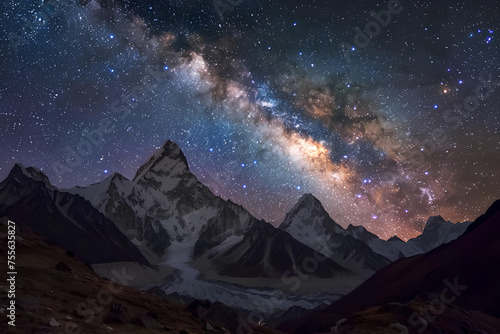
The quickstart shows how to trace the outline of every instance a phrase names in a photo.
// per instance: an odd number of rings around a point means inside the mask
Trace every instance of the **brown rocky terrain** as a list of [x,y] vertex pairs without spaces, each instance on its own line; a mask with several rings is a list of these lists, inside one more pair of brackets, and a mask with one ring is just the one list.
[[[72,253],[56,247],[25,227],[17,226],[16,259],[16,327],[7,326],[8,289],[7,284],[7,235],[6,218],[2,218],[0,229],[0,271],[0,332],[5,333],[135,333],[229,333],[218,321],[217,308],[205,312],[194,314],[184,304],[163,300],[149,293],[127,286],[127,277],[134,274],[123,271],[117,274],[116,282],[100,277],[86,265],[74,257]],[[278,333],[263,327],[251,327],[242,320],[241,325],[242,333]],[[236,319],[229,319],[233,324]]]

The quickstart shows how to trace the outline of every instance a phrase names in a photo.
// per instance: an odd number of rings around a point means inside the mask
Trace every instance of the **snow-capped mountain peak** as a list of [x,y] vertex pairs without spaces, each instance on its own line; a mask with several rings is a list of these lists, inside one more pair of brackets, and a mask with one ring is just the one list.
[[330,257],[330,251],[328,245],[328,241],[332,233],[343,233],[343,228],[334,221],[325,210],[320,201],[311,194],[304,194],[290,211],[286,215],[285,219],[278,228],[289,233],[295,238],[299,240],[306,245]]
[[163,146],[159,148],[147,162],[139,168],[133,180],[139,183],[142,181],[150,180],[153,174],[172,177],[173,178],[182,176],[187,172],[189,172],[189,168],[187,160],[180,148],[175,142],[168,140]]
[[48,187],[51,189],[54,189],[49,180],[47,176],[40,170],[36,168],[32,167],[27,167],[29,168],[24,167],[21,163],[16,163],[14,167],[12,169],[10,173],[10,176],[15,177],[27,177],[35,181],[42,182]]
[[289,232],[294,229],[300,230],[304,233],[313,236],[324,234],[328,235],[332,233],[341,233],[345,230],[331,218],[319,200],[311,194],[304,194],[287,214],[284,221],[279,228]]
[[298,200],[298,204],[303,203],[313,203],[316,205],[321,205],[320,201],[312,194],[310,193],[306,193],[301,196],[302,197]]
[[109,218],[116,222],[120,229],[132,239],[142,242],[159,255],[163,254],[172,242],[182,243],[190,246],[189,252],[193,251],[196,242],[209,223],[207,235],[210,242],[218,238],[222,240],[232,232],[238,235],[246,231],[252,221],[250,214],[240,206],[216,196],[190,172],[186,158],[178,145],[169,140],[148,159],[137,172],[134,180],[130,180],[116,173],[101,182],[85,188],[74,188],[68,191],[82,195]]

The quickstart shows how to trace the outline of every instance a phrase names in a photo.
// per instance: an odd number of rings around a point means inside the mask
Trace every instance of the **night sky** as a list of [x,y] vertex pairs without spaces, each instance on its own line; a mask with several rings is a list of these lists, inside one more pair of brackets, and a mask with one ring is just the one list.
[[129,178],[168,138],[179,143],[194,174],[216,194],[241,204],[254,215],[277,225],[303,193],[313,193],[340,225],[362,225],[385,239],[395,234],[405,239],[417,235],[430,215],[439,215],[454,222],[474,219],[500,196],[500,113],[499,6],[497,1],[370,1],[263,1],[247,0],[81,1],[48,1],[2,1],[0,26],[4,36],[0,45],[1,78],[0,95],[0,179],[5,178],[16,161],[43,169],[54,185],[63,188],[99,182],[116,171]]

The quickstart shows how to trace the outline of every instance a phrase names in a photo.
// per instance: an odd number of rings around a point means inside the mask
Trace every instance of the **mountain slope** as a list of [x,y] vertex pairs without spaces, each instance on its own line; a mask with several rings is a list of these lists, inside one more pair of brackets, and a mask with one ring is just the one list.
[[365,242],[373,251],[393,261],[395,261],[401,258],[423,253],[422,250],[413,244],[405,242],[398,238],[392,238],[386,241],[380,238],[367,230],[362,226],[358,226],[348,225],[347,231],[354,237]]
[[[391,262],[390,260],[372,250],[366,243],[361,237],[351,232],[351,224],[347,230],[345,230],[331,218],[324,208],[320,201],[311,194],[304,194],[296,204],[287,214],[284,221],[278,229],[288,232],[296,239],[349,269],[365,279]],[[365,232],[378,239],[378,237],[370,233],[363,228]]]
[[397,261],[374,275],[368,280],[348,295],[320,312],[314,312],[306,317],[292,322],[283,324],[280,328],[289,332],[302,333],[328,330],[340,319],[369,307],[378,306],[392,302],[404,303],[412,300],[423,293],[430,293],[437,292],[446,303],[451,303],[468,310],[475,310],[483,312],[500,319],[500,266],[496,265],[500,262],[500,200],[497,200],[487,211],[473,223],[463,235],[456,240],[438,247],[430,252]]
[[194,249],[194,258],[198,257],[210,249],[219,245],[229,238],[235,236],[240,236],[259,221],[252,216],[242,207],[228,200],[217,214],[217,215],[208,220],[207,224],[202,229],[199,239],[196,241]]
[[426,223],[426,225],[421,235],[407,241],[406,243],[414,246],[423,252],[427,252],[443,244],[456,239],[465,232],[467,228],[472,222],[454,223],[447,221],[440,216],[431,216]]
[[[290,269],[289,276],[296,280],[298,275],[294,268],[315,254],[313,250],[294,239],[290,235],[256,219],[247,210],[231,201],[216,196],[191,173],[186,157],[176,143],[167,140],[138,170],[132,181],[116,173],[104,181],[85,188],[74,188],[67,191],[82,195],[110,219],[134,242],[153,264],[171,268],[176,271],[170,282],[160,286],[165,293],[197,298],[219,300],[230,306],[251,309],[255,301],[266,301],[269,288],[279,289],[283,287],[282,275]],[[285,309],[294,305],[315,306],[324,301],[336,300],[361,283],[362,278],[331,260],[320,263],[313,271],[307,273],[308,282],[301,285],[300,296],[290,297],[279,307]],[[317,296],[305,295],[317,293],[320,286],[333,285],[335,292],[317,302]],[[247,242],[256,237],[258,242]]]
[[116,224],[118,228],[132,240],[136,240],[143,244],[157,254],[163,254],[171,243],[171,236],[156,217],[164,215],[168,215],[167,206],[155,201],[155,197],[120,174],[116,173],[103,181],[85,188],[78,187],[67,190],[68,192],[81,195],[87,199],[102,213]]
[[308,267],[308,262],[315,258],[314,250],[304,245],[295,239],[289,234],[273,227],[273,226],[263,221],[258,221],[252,225],[252,227],[244,236],[243,240],[229,249],[222,255],[216,258],[215,263],[223,264],[221,274],[231,276],[256,277],[271,277],[296,276],[297,272],[310,273],[314,271],[314,275],[321,278],[326,278],[339,276],[350,277],[356,277],[356,275],[328,258],[323,261],[316,261],[316,265]]
[[[243,333],[278,333],[271,329],[246,323],[237,313],[212,307],[195,314],[186,305],[158,298],[151,294],[131,287],[129,282],[137,273],[124,267],[117,268],[110,280],[100,277],[82,262],[32,232],[18,229],[16,264],[18,274],[16,278],[16,327],[8,327],[7,321],[0,321],[0,333],[95,333],[99,334],[112,333],[142,334],[159,333],[205,333],[222,334],[242,332],[227,326],[232,323],[238,324]],[[8,250],[7,243],[7,219],[0,217],[0,254],[6,254]],[[9,300],[6,288],[1,288],[0,293],[0,305],[9,305]],[[3,268],[7,268],[7,256],[1,256],[0,264]],[[56,328],[48,326],[50,318],[59,324]],[[211,331],[206,331],[207,323],[212,327]],[[9,312],[4,309],[3,317]]]
[[79,258],[88,263],[101,263],[127,261],[136,262],[143,265],[149,265],[149,263],[128,238],[117,229],[113,222],[100,213],[87,201],[82,197],[59,191],[54,188],[42,172],[33,168],[26,168],[16,163],[9,175],[0,185],[0,215],[6,216],[21,226],[27,227],[63,248],[72,250]]
[[[458,223],[454,224],[440,217],[430,217],[421,235],[406,242],[398,238],[392,238],[387,241],[370,232],[363,226],[355,226],[351,224],[345,229],[334,221],[325,210],[320,201],[311,194],[304,194],[287,214],[279,228],[292,234],[295,238],[346,266],[351,269],[369,275],[382,268],[389,263],[403,257],[408,257],[426,252],[442,244],[452,241],[462,234],[471,222]],[[361,246],[354,262],[346,254],[340,255],[346,247],[335,252],[335,248],[340,247],[347,242],[351,244],[351,250],[355,252],[354,244]],[[343,241],[348,234],[359,241]],[[367,255],[367,263],[361,258]],[[369,248],[364,247],[366,244]]]
[[[207,223],[219,217],[223,217],[223,210],[237,212],[250,217],[248,212],[232,202],[224,200],[216,196],[190,172],[186,158],[176,143],[168,141],[158,149],[148,161],[139,168],[133,180],[129,180],[120,175],[116,174],[102,182],[83,188],[77,187],[67,191],[77,193],[86,198],[103,213],[115,222],[119,228],[131,238],[143,243],[160,257],[166,254],[169,247],[173,242],[189,246],[189,252],[194,253],[194,246]],[[223,223],[227,227],[235,221],[227,220]],[[245,231],[249,226],[239,226]],[[239,228],[233,232],[238,233]],[[221,218],[219,222],[225,219]]]

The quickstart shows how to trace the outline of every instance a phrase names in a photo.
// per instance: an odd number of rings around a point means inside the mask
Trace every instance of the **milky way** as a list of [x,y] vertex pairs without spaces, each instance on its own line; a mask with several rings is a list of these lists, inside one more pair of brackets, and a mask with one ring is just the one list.
[[499,50],[496,35],[500,25],[494,0],[459,5],[450,1],[428,2],[403,1],[399,3],[350,1],[328,4],[324,1],[176,1],[9,1],[2,4],[2,21],[0,113],[2,121],[0,178],[4,178],[16,161],[41,168],[58,187],[84,186],[102,180],[116,170],[129,178],[167,138],[180,144],[196,176],[218,195],[241,204],[257,217],[278,225],[302,193],[314,193],[337,223],[361,225],[385,238],[396,234],[405,239],[419,234],[428,215],[441,215],[452,222],[472,219],[500,196],[499,119],[500,85]]

